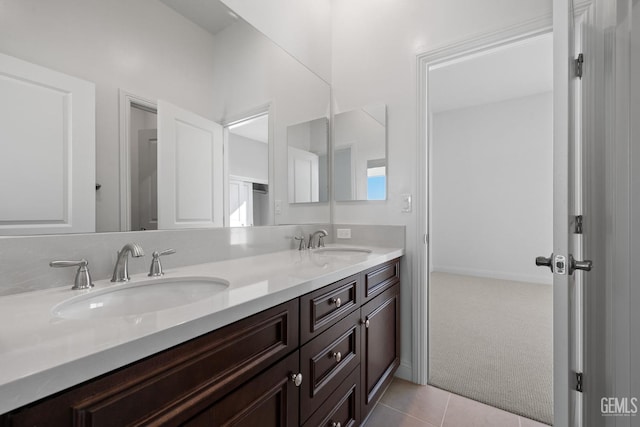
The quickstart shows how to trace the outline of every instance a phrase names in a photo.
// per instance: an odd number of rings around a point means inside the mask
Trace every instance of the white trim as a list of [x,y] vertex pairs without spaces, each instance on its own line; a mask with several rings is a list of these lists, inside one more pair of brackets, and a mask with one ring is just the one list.
[[411,363],[405,360],[401,360],[400,366],[398,368],[394,376],[407,381],[412,381],[412,368]]
[[[417,136],[418,140],[417,171],[417,236],[426,236],[429,232],[430,222],[428,207],[430,200],[430,180],[427,172],[431,170],[429,148],[431,116],[428,103],[428,67],[470,54],[484,51],[546,33],[551,32],[552,16],[548,14],[537,18],[493,32],[475,36],[417,55]],[[427,384],[428,378],[428,266],[428,253],[429,247],[421,237],[416,240],[414,271],[417,285],[413,287],[412,300],[413,323],[412,340],[413,382],[420,384]]]
[[132,104],[140,106],[151,111],[157,111],[157,102],[137,95],[119,88],[119,131],[120,135],[119,142],[120,161],[119,165],[120,185],[120,195],[119,199],[120,203],[119,231],[131,231],[131,218],[130,206],[131,202],[130,169],[130,130],[131,108]]

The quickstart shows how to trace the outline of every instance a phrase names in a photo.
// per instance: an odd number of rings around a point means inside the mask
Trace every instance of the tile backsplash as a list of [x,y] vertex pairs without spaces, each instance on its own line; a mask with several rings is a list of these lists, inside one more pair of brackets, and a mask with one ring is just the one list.
[[[152,252],[170,248],[175,248],[177,253],[163,258],[163,267],[169,268],[257,255],[271,252],[297,248],[293,237],[302,234],[306,235],[318,229],[326,229],[329,235],[324,241],[347,244],[398,247],[404,247],[405,231],[404,226],[382,226],[313,224],[254,227],[248,228],[229,228],[159,231],[146,231],[123,233],[105,233],[16,237],[0,237],[0,296],[61,286],[72,285],[76,268],[51,268],[48,263],[53,260],[72,260],[87,259],[93,280],[110,279],[118,251],[125,243],[138,242],[146,252],[144,257],[130,259],[129,268],[131,275],[148,271]],[[335,229],[339,228],[352,228],[351,239],[335,239]]]

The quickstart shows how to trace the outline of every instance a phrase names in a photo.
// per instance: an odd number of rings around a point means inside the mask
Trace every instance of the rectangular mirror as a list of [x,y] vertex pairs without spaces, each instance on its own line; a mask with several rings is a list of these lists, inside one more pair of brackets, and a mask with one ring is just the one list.
[[329,124],[327,118],[324,117],[288,126],[287,131],[288,155],[288,197],[289,203],[303,203],[328,202],[328,142]]
[[387,189],[386,128],[386,106],[382,104],[373,104],[362,108],[339,113],[334,116],[334,145],[333,182],[341,184],[334,186],[335,201],[370,200],[386,200]]
[[[73,119],[86,118],[79,126],[89,131],[82,141],[82,149],[72,148],[61,124],[68,111],[57,107],[57,122],[45,123],[46,110],[35,120],[27,115],[30,105],[18,109],[16,99],[48,99],[43,108],[72,91],[42,83],[17,69],[14,78],[54,89],[49,94],[28,98],[16,93],[2,111],[13,105],[14,116],[4,114],[5,119],[28,125],[0,134],[1,158],[8,159],[8,148],[20,141],[29,141],[19,156],[34,165],[28,172],[34,179],[27,185],[10,178],[4,167],[0,170],[0,196],[4,201],[20,193],[26,201],[20,215],[16,209],[0,208],[0,234],[44,234],[64,232],[117,231],[194,227],[265,225],[330,221],[328,209],[311,207],[300,209],[288,205],[287,128],[292,124],[328,115],[330,91],[328,84],[217,0],[205,2],[197,0],[120,0],[77,2],[70,0],[7,0],[0,15],[0,54],[77,80],[93,88],[95,100]],[[246,136],[236,134],[227,126],[255,115],[257,110],[267,115],[267,138],[252,139],[264,145],[244,154],[245,160],[260,157],[260,165],[249,174],[238,170],[237,157]],[[194,120],[185,125],[183,120],[162,132],[162,102],[175,107]],[[68,218],[79,218],[80,212],[92,220],[81,229],[57,226]],[[33,212],[43,211],[52,227],[33,227]],[[173,160],[160,149],[171,134],[174,138]],[[54,146],[42,145],[41,133],[52,134]],[[223,134],[222,150],[216,135]],[[82,198],[70,192],[78,187]],[[213,123],[209,130],[200,119]],[[86,176],[78,181],[82,166]],[[42,182],[54,183],[53,187],[42,186]],[[19,223],[28,224],[23,229],[14,226]],[[3,226],[15,229],[5,233]],[[45,202],[47,209],[37,210]]]

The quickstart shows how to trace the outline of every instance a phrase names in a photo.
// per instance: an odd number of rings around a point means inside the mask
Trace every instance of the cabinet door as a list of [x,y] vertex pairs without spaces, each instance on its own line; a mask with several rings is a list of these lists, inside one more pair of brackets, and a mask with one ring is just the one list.
[[400,314],[399,309],[400,302],[399,298],[400,284],[398,283],[362,307],[362,319],[365,325],[362,335],[362,353],[361,368],[362,394],[361,407],[362,419],[366,419],[366,417],[392,378],[395,371],[399,365],[400,359]]
[[299,373],[299,353],[296,351],[280,362],[255,378],[251,380],[186,423],[185,427],[233,426],[242,427],[293,427],[298,425],[299,389],[291,378],[291,376]]

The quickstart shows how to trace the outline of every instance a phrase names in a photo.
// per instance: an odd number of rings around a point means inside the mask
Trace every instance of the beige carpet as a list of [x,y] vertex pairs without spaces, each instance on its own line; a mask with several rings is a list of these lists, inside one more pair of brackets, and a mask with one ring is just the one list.
[[514,413],[551,425],[553,420],[552,385],[552,286],[440,273],[431,273],[430,284],[430,373],[429,384]]

